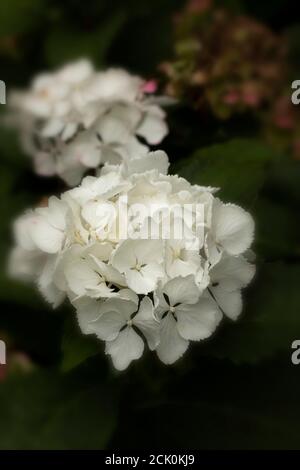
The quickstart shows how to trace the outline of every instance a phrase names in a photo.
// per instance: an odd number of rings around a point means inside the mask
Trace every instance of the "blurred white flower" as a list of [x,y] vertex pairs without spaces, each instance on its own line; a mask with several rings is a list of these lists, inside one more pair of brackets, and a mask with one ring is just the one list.
[[26,213],[15,222],[15,230],[16,238],[20,246],[26,250],[32,251],[37,250],[50,254],[56,253],[62,250],[66,235],[65,229],[66,227],[66,220],[65,218],[67,209],[65,203],[53,196],[49,199],[47,208],[38,208],[34,211],[30,211]]
[[[11,121],[19,128],[25,151],[33,157],[35,170],[39,175],[48,176],[58,174],[70,186],[78,185],[87,169],[99,167],[107,162],[117,164],[135,158],[141,158],[147,154],[148,146],[159,144],[168,132],[164,111],[150,100],[149,89],[155,91],[153,87],[147,87],[144,80],[121,69],[111,69],[101,72],[96,71],[88,60],[81,60],[68,65],[55,72],[42,74],[33,81],[30,90],[21,92],[15,90],[8,99],[11,112]],[[143,139],[144,143],[140,142],[139,138]]]
[[[180,358],[187,349],[190,341],[204,340],[213,334],[223,315],[235,320],[242,311],[241,290],[250,282],[254,274],[254,266],[245,259],[254,235],[254,224],[250,215],[238,206],[223,203],[215,197],[215,188],[192,185],[186,180],[175,175],[168,175],[168,157],[163,151],[156,151],[145,155],[143,159],[134,158],[117,165],[106,163],[99,177],[86,176],[79,186],[63,193],[60,198],[50,197],[47,205],[25,213],[14,224],[16,244],[10,259],[10,273],[16,277],[35,281],[45,299],[56,307],[66,296],[76,309],[78,322],[83,334],[95,334],[106,343],[106,350],[117,369],[124,370],[131,361],[141,357],[145,342],[151,350],[156,350],[159,359],[169,365]],[[92,160],[94,154],[86,150]]]

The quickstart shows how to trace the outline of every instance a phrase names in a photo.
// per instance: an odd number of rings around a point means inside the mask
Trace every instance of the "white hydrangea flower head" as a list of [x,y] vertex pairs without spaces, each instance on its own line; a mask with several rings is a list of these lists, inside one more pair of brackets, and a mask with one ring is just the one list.
[[14,226],[16,245],[11,256],[10,268],[11,274],[22,279],[34,280],[46,300],[57,307],[66,296],[75,308],[79,326],[83,334],[94,334],[105,343],[105,351],[110,356],[115,367],[120,370],[126,369],[130,362],[141,358],[146,344],[164,364],[173,364],[186,352],[190,343],[205,340],[213,334],[224,316],[236,321],[242,310],[242,290],[254,276],[255,268],[246,257],[254,237],[254,222],[249,213],[235,204],[225,204],[215,196],[216,188],[193,185],[176,175],[168,175],[168,158],[162,150],[146,154],[144,159],[125,161],[120,165],[106,164],[99,177],[86,176],[79,186],[63,193],[60,198],[50,197],[47,206],[28,211],[17,220]]
[[11,120],[19,129],[25,151],[33,157],[35,170],[39,175],[50,176],[57,174],[71,187],[79,184],[84,174],[89,170],[100,167],[105,163],[117,164],[130,161],[132,155],[138,155],[140,159],[147,155],[149,146],[159,144],[168,132],[163,109],[159,105],[159,97],[152,96],[155,89],[150,83],[121,69],[109,69],[102,72],[96,71],[88,60],[80,60],[63,67],[56,72],[41,74],[34,79],[28,91],[16,91],[11,94],[8,101],[11,111]]

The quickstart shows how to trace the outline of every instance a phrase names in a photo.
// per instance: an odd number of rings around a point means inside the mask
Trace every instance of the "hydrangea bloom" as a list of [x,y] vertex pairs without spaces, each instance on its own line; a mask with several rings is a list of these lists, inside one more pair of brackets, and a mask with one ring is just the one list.
[[24,148],[33,158],[36,172],[40,175],[49,176],[57,174],[70,186],[78,184],[86,170],[98,167],[106,162],[117,163],[130,160],[131,155],[137,154],[143,157],[148,152],[148,145],[158,145],[168,132],[164,112],[158,104],[160,99],[151,95],[155,90],[155,83],[146,81],[121,69],[109,69],[103,72],[96,72],[88,60],[81,60],[68,65],[53,73],[45,73],[36,77],[29,91],[15,92],[10,96],[11,120],[20,130]]
[[182,356],[191,342],[203,340],[212,335],[224,315],[235,321],[242,309],[241,289],[249,283],[254,274],[254,268],[245,255],[253,240],[254,224],[252,217],[237,205],[224,203],[215,196],[216,188],[193,185],[176,175],[167,175],[168,159],[164,152],[156,151],[130,165],[105,165],[99,177],[85,177],[80,186],[65,192],[60,198],[50,197],[47,205],[25,213],[15,223],[16,246],[11,257],[10,269],[14,276],[35,280],[43,296],[56,307],[67,296],[76,309],[79,326],[84,334],[94,334],[105,343],[106,353],[110,355],[116,368],[122,370],[143,354],[145,343],[166,364],[172,364]]

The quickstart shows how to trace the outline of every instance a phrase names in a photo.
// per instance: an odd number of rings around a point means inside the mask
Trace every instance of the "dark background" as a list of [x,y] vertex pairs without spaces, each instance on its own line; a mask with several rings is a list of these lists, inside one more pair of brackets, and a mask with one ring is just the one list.
[[[38,203],[43,196],[64,191],[63,183],[54,178],[44,179],[34,175],[30,159],[22,154],[15,132],[0,126],[0,250],[2,265],[0,276],[0,338],[6,340],[8,347],[8,365],[0,368],[0,449],[173,448],[216,449],[275,449],[300,448],[300,368],[291,363],[291,341],[300,338],[300,242],[299,219],[300,187],[300,161],[289,152],[269,146],[261,137],[257,120],[244,116],[224,122],[217,119],[206,121],[186,103],[180,103],[167,112],[171,133],[161,145],[169,154],[173,169],[198,184],[221,185],[221,199],[241,204],[253,213],[257,224],[255,250],[257,254],[257,277],[245,293],[245,309],[236,324],[226,320],[213,338],[201,344],[193,344],[183,359],[171,367],[163,366],[153,354],[147,355],[122,374],[114,371],[100,343],[79,333],[72,309],[66,305],[54,312],[31,287],[7,279],[5,266],[11,245],[11,224],[13,219],[27,207]],[[184,7],[185,1],[169,0],[96,0],[92,1],[0,0],[0,79],[5,80],[8,90],[27,86],[34,75],[84,56],[90,57],[98,68],[117,65],[149,78],[159,77],[158,66],[163,61],[172,60],[174,49],[173,16]],[[234,14],[241,13],[252,16],[289,40],[292,79],[300,79],[300,14],[295,1],[275,0],[271,2],[230,0],[215,2]],[[5,106],[1,106],[1,114],[6,112]]]

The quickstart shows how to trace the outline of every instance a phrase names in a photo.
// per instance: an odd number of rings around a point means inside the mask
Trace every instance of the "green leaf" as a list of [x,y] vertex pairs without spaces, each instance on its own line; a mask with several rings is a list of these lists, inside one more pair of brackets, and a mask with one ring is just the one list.
[[300,266],[295,264],[285,264],[278,262],[268,263],[258,268],[257,279],[253,286],[245,294],[245,307],[241,317],[235,322],[227,321],[219,330],[215,336],[203,347],[202,352],[216,357],[229,359],[236,363],[255,363],[263,359],[271,357],[282,351],[289,352],[293,341],[300,337],[300,317],[299,313],[300,297],[299,281],[300,277]]
[[252,203],[255,199],[264,181],[266,164],[277,157],[272,150],[258,141],[249,139],[235,139],[225,143],[213,145],[209,147],[197,150],[191,157],[183,160],[174,168],[178,173],[194,184],[213,186],[222,188],[219,193],[220,197],[226,201],[248,204]]
[[44,300],[34,284],[26,283],[26,284],[19,281],[14,280],[10,278],[6,270],[0,273],[0,300],[6,302],[12,301],[16,305],[20,305],[27,306],[36,311],[38,309],[50,310],[50,305]]
[[101,350],[100,343],[95,336],[87,335],[83,335],[79,328],[75,316],[75,314],[72,310],[72,314],[68,316],[65,323],[64,332],[62,343],[62,350],[63,354],[62,367],[61,365],[63,371],[68,371],[76,367],[87,359],[98,354]]
[[255,252],[265,259],[278,260],[285,258],[289,258],[300,255],[299,223],[298,220],[298,209],[292,207],[281,202],[271,201],[265,197],[259,199],[258,203],[255,207],[253,213],[254,219],[256,223],[256,229]]
[[300,202],[300,187],[299,183],[300,179],[300,160],[284,159],[282,158],[271,167],[266,184],[266,189],[270,198],[277,200],[281,203],[291,206],[298,210]]
[[84,32],[67,28],[56,29],[50,34],[45,43],[45,55],[50,66],[62,66],[66,62],[74,60],[83,57],[87,57],[93,60],[96,65],[103,65],[107,51],[111,44],[113,39],[120,29],[124,21],[124,16],[122,12],[118,12],[104,23],[97,30]]
[[[127,408],[119,433],[119,438],[124,448],[129,448],[130,442],[134,441],[136,448],[157,447],[162,441],[166,448],[207,450],[212,449],[299,449],[298,429],[300,416],[299,399],[300,387],[299,374],[293,365],[284,365],[278,361],[274,364],[268,363],[261,366],[238,367],[225,361],[215,361],[199,360],[195,367],[180,378],[173,377],[169,387],[167,396],[158,402],[145,402],[143,406],[132,403]],[[141,428],[145,429],[143,433],[138,432]]]
[[0,128],[0,146],[1,164],[4,164],[15,171],[23,169],[30,166],[30,158],[23,154],[21,151],[20,143],[17,135],[15,131],[6,127],[3,124]]
[[1,0],[0,5],[0,16],[1,20],[0,27],[0,36],[12,35],[26,32],[36,25],[39,25],[43,18],[46,7],[44,0]]
[[[245,13],[245,5],[243,1],[237,0],[226,0],[226,8],[235,14],[241,14]],[[218,7],[224,8],[224,0],[215,0],[215,5]]]
[[295,75],[290,77],[291,81],[295,79],[296,74],[300,72],[299,62],[300,46],[300,40],[299,42],[300,34],[300,23],[294,23],[293,25],[288,27],[285,33],[288,43],[288,49],[289,55],[290,65],[292,65],[292,75],[295,74]]
[[64,376],[54,373],[37,372],[28,376],[17,377],[4,382],[0,388],[0,449],[101,449],[105,448],[115,428],[117,406],[114,392],[108,384],[103,379],[103,373],[96,369],[97,376],[88,377],[81,373]]
[[45,444],[49,449],[101,449],[105,448],[115,428],[116,410],[114,403],[110,395],[110,391],[101,386],[96,386],[75,394],[73,398],[64,401],[50,418],[46,426],[42,437],[43,441],[43,448]]

